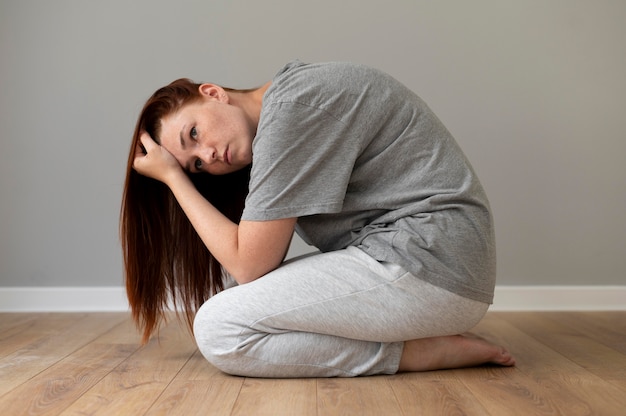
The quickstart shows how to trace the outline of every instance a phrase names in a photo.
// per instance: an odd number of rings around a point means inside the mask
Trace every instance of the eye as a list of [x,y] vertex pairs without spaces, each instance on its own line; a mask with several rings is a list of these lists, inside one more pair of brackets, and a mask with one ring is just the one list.
[[201,159],[196,159],[194,163],[194,167],[197,171],[201,171],[202,170],[202,166],[203,164]]
[[192,127],[190,131],[190,136],[193,140],[197,140],[197,135],[198,135],[196,127]]

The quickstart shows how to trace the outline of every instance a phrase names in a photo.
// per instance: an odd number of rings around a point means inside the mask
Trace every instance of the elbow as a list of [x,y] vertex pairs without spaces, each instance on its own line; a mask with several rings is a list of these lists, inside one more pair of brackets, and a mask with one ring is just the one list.
[[262,277],[268,273],[276,269],[278,265],[271,267],[259,267],[258,265],[245,267],[240,265],[239,267],[232,267],[231,269],[227,270],[231,277],[240,285],[244,284],[249,283]]
[[236,281],[238,285],[249,283],[261,277],[264,273],[257,271],[255,267],[238,262],[238,263],[225,268],[228,274]]
[[262,275],[251,274],[249,273],[243,273],[238,272],[234,273],[230,273],[230,274],[235,281],[236,281],[238,285],[249,283],[261,277]]

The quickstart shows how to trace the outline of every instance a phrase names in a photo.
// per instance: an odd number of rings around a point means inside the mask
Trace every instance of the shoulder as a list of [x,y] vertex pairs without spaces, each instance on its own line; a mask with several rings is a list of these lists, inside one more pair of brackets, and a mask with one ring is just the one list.
[[322,94],[336,94],[340,92],[354,93],[368,86],[386,84],[392,77],[379,70],[362,64],[347,62],[304,63],[296,60],[289,63],[280,70],[272,80],[272,84],[264,96],[269,102],[289,100],[304,99]]

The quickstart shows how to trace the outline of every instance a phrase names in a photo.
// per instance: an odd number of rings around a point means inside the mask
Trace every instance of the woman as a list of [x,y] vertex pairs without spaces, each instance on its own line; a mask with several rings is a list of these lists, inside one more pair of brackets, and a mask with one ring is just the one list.
[[[489,363],[511,366],[515,363],[509,352],[482,339],[460,335],[480,322],[492,300],[495,281],[495,245],[488,201],[474,171],[445,127],[419,98],[393,78],[369,67],[344,63],[306,64],[296,61],[285,66],[272,80],[256,90],[235,90],[180,79],[156,92],[144,107],[137,124],[129,160],[121,223],[128,295],[136,321],[144,328],[144,342],[156,328],[170,297],[185,308],[201,353],[215,366],[230,374],[265,377],[312,377],[353,376],[463,367]],[[323,253],[283,262],[294,230]],[[238,284],[223,291],[230,277]]]

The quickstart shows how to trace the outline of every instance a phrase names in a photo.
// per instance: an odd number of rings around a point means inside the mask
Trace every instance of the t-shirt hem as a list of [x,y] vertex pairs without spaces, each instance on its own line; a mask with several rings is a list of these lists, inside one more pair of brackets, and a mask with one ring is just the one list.
[[416,270],[414,264],[409,264],[394,256],[382,255],[367,247],[363,246],[357,246],[369,255],[379,261],[385,261],[398,264],[404,268],[410,273],[419,279],[448,291],[462,297],[492,305],[495,292],[482,290],[475,287],[471,287],[456,279],[452,279],[441,276],[435,276],[423,270]]

